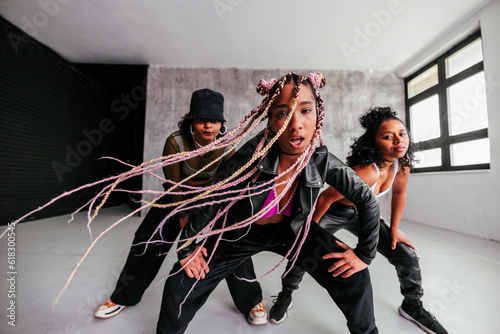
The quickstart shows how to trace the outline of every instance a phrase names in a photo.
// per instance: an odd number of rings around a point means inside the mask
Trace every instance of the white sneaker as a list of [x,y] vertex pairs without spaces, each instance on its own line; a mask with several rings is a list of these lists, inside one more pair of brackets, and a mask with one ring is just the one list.
[[250,324],[255,325],[262,325],[267,323],[267,312],[265,307],[263,303],[261,301],[260,303],[254,306],[249,313],[247,319]]
[[108,300],[98,307],[94,313],[95,318],[100,318],[104,319],[112,317],[116,315],[126,308],[126,306],[120,305],[112,302],[110,298]]

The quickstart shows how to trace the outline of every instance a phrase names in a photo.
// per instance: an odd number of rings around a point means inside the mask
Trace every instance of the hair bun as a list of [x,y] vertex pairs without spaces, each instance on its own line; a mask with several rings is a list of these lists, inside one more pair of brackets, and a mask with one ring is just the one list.
[[266,82],[265,80],[261,79],[259,83],[256,88],[257,93],[258,93],[263,96],[268,95],[271,89],[277,81],[275,78],[273,78]]
[[322,74],[323,73],[309,73],[307,77],[307,78],[311,83],[315,89],[318,89],[324,87],[326,84],[326,80]]

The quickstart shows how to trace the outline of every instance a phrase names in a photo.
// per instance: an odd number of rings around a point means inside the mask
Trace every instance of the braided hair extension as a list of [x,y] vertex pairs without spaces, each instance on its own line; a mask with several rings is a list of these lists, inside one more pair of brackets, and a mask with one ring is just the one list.
[[[204,205],[224,204],[215,217],[200,233],[188,240],[180,240],[179,242],[189,243],[201,236],[219,235],[218,241],[223,232],[246,227],[258,220],[271,208],[279,202],[291,187],[294,180],[298,177],[309,161],[318,143],[324,144],[321,130],[324,118],[324,106],[323,101],[317,90],[325,85],[325,80],[321,74],[317,73],[302,76],[295,73],[289,73],[278,80],[274,79],[268,82],[262,80],[257,87],[257,92],[265,96],[260,105],[245,115],[240,123],[235,129],[208,145],[192,151],[178,153],[150,160],[137,166],[131,165],[106,156],[131,168],[126,172],[75,188],[60,195],[10,224],[11,227],[29,216],[45,208],[60,199],[81,190],[98,185],[104,186],[92,199],[72,213],[71,221],[75,214],[87,208],[87,226],[92,242],[76,266],[56,299],[56,304],[68,286],[77,270],[99,239],[120,223],[139,212],[150,207],[174,207],[171,211],[160,223],[148,242],[167,242],[165,241],[153,241],[153,237],[157,232],[161,235],[162,227],[172,216],[181,211],[200,207]],[[316,130],[309,146],[285,173],[293,171],[291,178],[278,184],[277,179],[284,174],[277,176],[258,189],[252,196],[269,190],[275,186],[285,184],[285,189],[267,206],[253,216],[229,226],[225,226],[228,211],[237,201],[250,195],[245,195],[246,188],[238,191],[233,190],[235,185],[241,184],[249,178],[258,176],[257,168],[248,169],[253,164],[264,158],[286,128],[294,113],[302,83],[311,89],[316,100],[317,118]],[[249,161],[238,169],[234,174],[223,180],[205,187],[187,185],[186,182],[226,156],[232,150],[227,150],[221,156],[202,168],[196,173],[178,182],[172,182],[154,173],[163,167],[181,162],[214,150],[229,147],[235,147],[263,121],[270,116],[269,111],[285,85],[293,82],[295,88],[291,111],[281,128],[275,135],[268,125],[264,131],[264,136]],[[139,194],[152,194],[156,196],[150,202],[142,201],[142,205],[113,223],[95,238],[91,237],[91,223],[97,216],[100,210],[113,192],[123,192]],[[144,174],[149,174],[171,185],[166,191],[155,191],[149,190],[133,191],[117,188],[119,184],[126,180]],[[195,195],[178,202],[166,204],[156,204],[166,194]],[[217,230],[213,228],[215,223],[220,217],[224,217],[223,227]],[[312,218],[312,211],[305,225],[307,231]],[[6,233],[7,229],[0,234],[0,238]]]
[[[205,229],[189,240],[181,240],[186,242],[181,248],[186,246],[190,241],[202,236],[207,236],[212,235],[237,228],[243,228],[248,226],[256,221],[264,215],[269,209],[277,204],[287,192],[292,185],[295,179],[307,164],[315,150],[318,139],[322,142],[321,133],[321,128],[324,118],[324,109],[322,100],[316,89],[324,86],[325,82],[324,78],[320,75],[316,75],[320,84],[316,85],[312,81],[292,73],[288,73],[285,83],[294,83],[294,99],[292,104],[291,111],[280,130],[274,137],[272,141],[278,138],[287,126],[295,109],[301,82],[310,87],[316,99],[317,109],[317,119],[316,130],[311,143],[306,151],[297,159],[295,164],[286,171],[269,181],[270,187],[263,189],[259,192],[253,191],[253,195],[269,190],[273,187],[279,185],[279,183],[275,183],[280,176],[285,174],[292,169],[296,168],[292,176],[281,184],[286,183],[285,189],[267,206],[263,208],[254,215],[241,222],[238,222],[229,227],[218,230],[213,230],[209,232]],[[305,229],[304,233],[299,232],[296,239],[285,256],[276,266],[260,277],[252,280],[244,278],[238,278],[247,281],[255,281],[277,269],[286,259],[291,258],[292,264],[295,263],[301,248],[306,238],[312,219],[313,211],[311,211],[301,229]],[[269,105],[284,85],[275,82],[271,85],[262,80],[257,89],[263,94],[268,94],[261,105]],[[249,195],[243,195],[247,189],[245,189],[240,195],[233,199],[232,203],[224,208],[223,213],[220,212],[216,216],[209,224],[211,228],[222,214],[227,215],[227,211],[232,204]],[[273,133],[267,127],[265,135],[268,136]],[[220,233],[214,247],[216,248],[221,238]],[[297,243],[298,243],[295,253],[291,257],[291,253]],[[186,299],[196,284],[196,281],[188,293]],[[181,311],[184,301],[180,304],[179,313]],[[207,267],[211,259],[211,257],[206,260]],[[224,215],[224,223],[228,217]],[[201,246],[206,242],[205,238]],[[299,240],[300,234],[303,237]],[[288,274],[287,270],[283,275]],[[191,261],[189,260],[186,265]]]
[[[276,97],[279,95],[285,84],[294,82],[294,93],[291,111],[278,132],[274,135],[272,131],[268,126],[265,131],[263,138],[259,144],[260,148],[266,141],[267,143],[263,150],[262,159],[267,153],[267,148],[270,148],[285,130],[294,113],[300,89],[300,83],[310,87],[316,99],[317,108],[317,119],[316,130],[311,142],[307,149],[299,156],[295,163],[290,168],[266,183],[269,186],[258,191],[252,191],[252,195],[246,195],[248,189],[244,188],[238,196],[223,200],[221,201],[232,201],[226,207],[221,209],[202,231],[187,240],[179,240],[179,242],[185,242],[180,248],[184,247],[201,236],[206,237],[217,234],[219,234],[214,246],[215,251],[222,237],[222,232],[233,230],[239,228],[244,228],[255,222],[260,218],[272,207],[278,204],[285,195],[292,185],[294,180],[299,176],[302,170],[306,166],[313,154],[318,140],[322,142],[321,129],[324,118],[324,107],[320,96],[316,89],[324,86],[325,82],[324,78],[319,74],[313,75],[320,80],[314,81],[294,73],[289,73],[278,81],[272,79],[269,84],[262,80],[256,90],[262,95],[267,94],[260,106],[266,106],[264,110],[259,111],[268,115],[269,109]],[[252,216],[240,222],[237,222],[231,226],[225,227],[228,210],[235,203],[243,198],[267,191],[278,185],[277,181],[279,177],[291,171],[294,167],[295,170],[289,178],[281,184],[286,183],[285,187],[279,195],[265,207]],[[244,278],[239,278],[248,281],[255,281],[277,269],[287,258],[291,258],[292,264],[294,264],[302,246],[305,241],[312,219],[314,211],[312,209],[307,218],[305,224],[300,228],[305,230],[300,240],[301,231],[298,232],[297,237],[287,253],[276,266],[260,277],[252,280]],[[223,227],[217,230],[212,229],[215,223],[224,214]],[[179,316],[182,311],[182,306],[200,278],[199,276],[179,307]],[[194,257],[192,257],[185,265],[172,275],[176,274],[189,264]],[[299,244],[293,256],[290,255],[298,241]],[[205,238],[197,252],[200,252],[207,239]],[[206,261],[206,266],[208,266],[212,258],[212,254]],[[287,270],[283,275],[288,274]],[[170,275],[164,278],[167,279]]]
[[[311,82],[306,78],[293,73],[289,73],[278,81],[276,79],[272,79],[268,82],[261,80],[256,90],[262,95],[266,96],[259,107],[253,110],[257,115],[269,117],[268,112],[274,101],[281,91],[285,84],[293,82],[295,85],[295,93],[292,108],[294,111],[299,91],[299,84],[304,83],[308,84],[315,94],[318,100],[318,120],[317,129],[321,127],[324,117],[324,110],[322,101]],[[258,158],[262,159],[284,131],[293,114],[294,113],[290,113],[278,133],[274,134],[270,128],[266,127],[264,136],[250,161],[239,169],[235,174],[236,175],[246,169]],[[279,196],[265,208],[261,211],[257,212],[255,216],[250,217],[244,221],[238,223],[227,229],[246,227],[257,219],[262,217],[271,207],[275,206],[291,186],[285,180],[286,187],[281,196]],[[289,172],[292,168],[297,168],[298,163],[303,166],[296,171],[292,178],[296,177],[307,163],[314,150],[317,141],[318,130],[309,148],[301,156],[291,168],[283,173]],[[207,204],[213,204],[231,201],[235,202],[250,195],[245,195],[241,194],[240,196],[228,198],[227,197]],[[279,176],[267,182],[266,185],[271,185],[267,188],[263,188],[257,192],[253,192],[253,195],[264,192],[275,186],[275,181],[280,177]],[[225,189],[241,182],[237,181],[220,188]],[[221,231],[213,231],[208,235],[219,233]],[[230,194],[217,194],[223,197]],[[217,220],[220,216],[219,214],[213,221]],[[198,207],[194,205],[192,208]]]
[[[384,161],[381,151],[377,147],[375,141],[375,137],[382,123],[388,120],[396,120],[404,124],[397,116],[397,112],[392,110],[390,107],[374,107],[360,117],[359,121],[361,125],[365,130],[364,134],[354,140],[353,144],[350,146],[351,150],[348,154],[346,161],[347,165],[351,167],[358,165],[364,167],[373,163],[376,163],[379,168]],[[408,149],[405,155],[399,159],[399,162],[402,167],[412,167],[413,163],[416,159],[414,154],[418,149],[417,145],[413,142],[410,135],[407,130],[409,141]]]

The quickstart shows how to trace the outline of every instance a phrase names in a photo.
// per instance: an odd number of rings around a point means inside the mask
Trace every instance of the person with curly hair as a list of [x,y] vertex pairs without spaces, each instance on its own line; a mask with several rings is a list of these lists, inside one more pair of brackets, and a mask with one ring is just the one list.
[[[423,306],[421,300],[423,293],[421,272],[415,247],[399,228],[406,201],[406,187],[417,147],[412,141],[403,122],[397,117],[397,113],[388,107],[377,107],[371,109],[360,118],[360,123],[365,133],[353,141],[346,162],[371,188],[378,198],[392,191],[391,208],[391,220],[389,225],[382,217],[380,221],[379,239],[377,249],[395,267],[404,299],[399,309],[401,316],[415,323],[427,333],[443,334],[447,332],[443,327]],[[313,218],[323,228],[333,234],[342,228],[356,235],[360,233],[360,218],[357,208],[333,187],[329,187],[320,194]],[[270,322],[279,323],[285,320],[287,311],[292,305],[292,292],[297,289],[305,273],[304,269],[289,262],[287,268],[288,274],[282,278],[282,289],[270,311]],[[349,277],[352,272],[346,271],[340,276]]]
[[[201,194],[203,201],[198,205],[193,205],[179,241],[178,258],[165,284],[156,333],[184,333],[188,325],[219,283],[250,257],[262,251],[271,251],[299,263],[307,263],[307,270],[339,307],[346,317],[350,333],[367,334],[379,333],[375,324],[371,283],[367,265],[375,256],[379,225],[379,206],[375,195],[357,174],[329,152],[322,142],[321,132],[324,116],[323,102],[317,90],[325,84],[324,78],[315,72],[306,76],[290,73],[278,80],[261,81],[256,90],[265,97],[261,104],[244,118],[258,122],[267,119],[267,127],[243,145],[218,171],[210,188],[214,192]],[[331,234],[312,221],[313,210],[322,187],[326,182],[357,206],[359,214],[359,243],[353,250],[342,244]],[[350,277],[340,277],[347,271]]]

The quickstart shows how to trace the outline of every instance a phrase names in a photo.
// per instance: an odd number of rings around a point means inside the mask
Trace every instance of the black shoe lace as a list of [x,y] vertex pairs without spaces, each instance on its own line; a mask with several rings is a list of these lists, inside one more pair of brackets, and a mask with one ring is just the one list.
[[280,293],[276,296],[277,295],[271,295],[272,298],[275,298],[271,301],[275,304],[284,304],[287,298],[289,298],[289,296],[288,296],[282,292],[278,292]]
[[444,329],[432,313],[429,312],[422,307],[419,307],[417,312],[419,319],[420,317],[419,322],[422,322],[422,320],[426,323],[422,323],[427,327],[432,330],[439,330],[439,334],[440,332],[441,334]]
[[279,303],[277,302],[281,300],[282,300],[282,292],[278,292],[280,293],[277,295],[271,295],[271,298],[273,298],[272,300],[273,304]]

